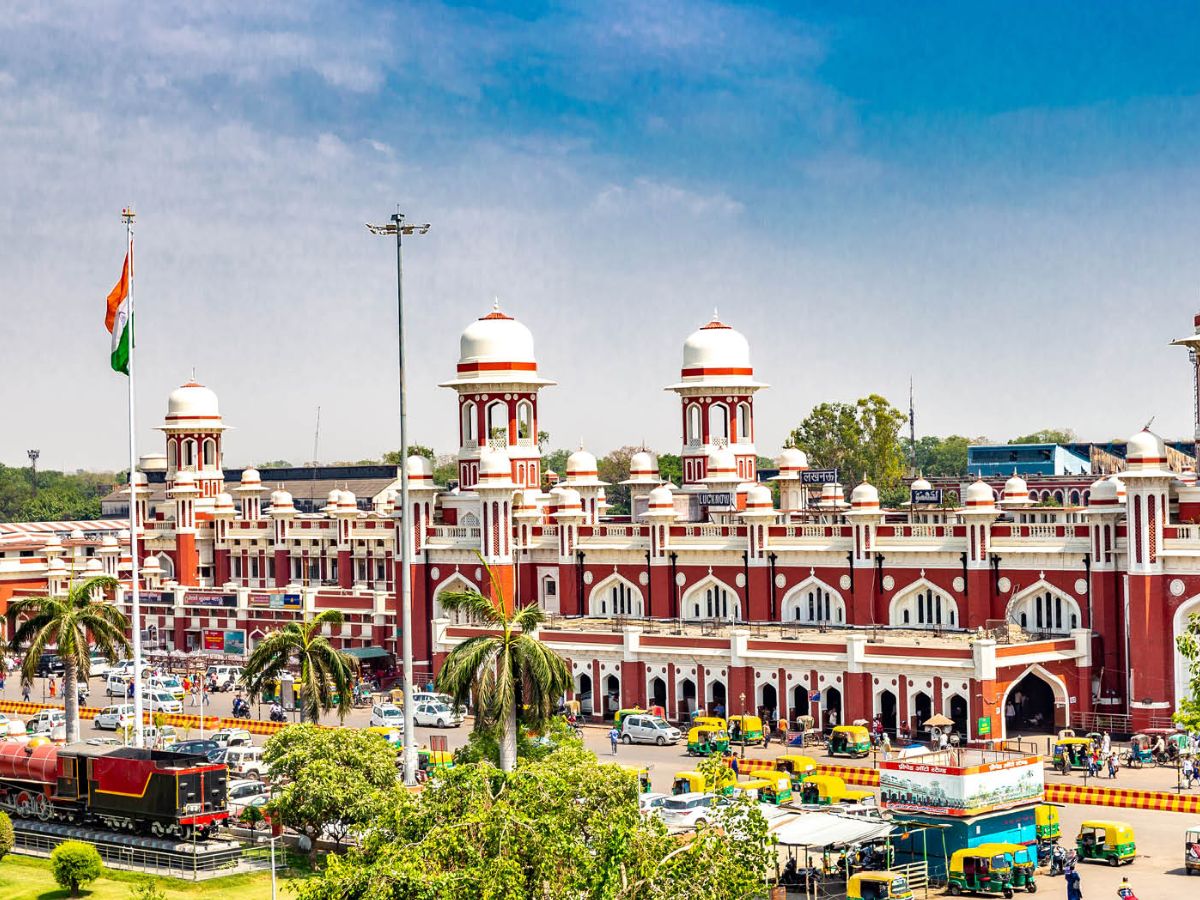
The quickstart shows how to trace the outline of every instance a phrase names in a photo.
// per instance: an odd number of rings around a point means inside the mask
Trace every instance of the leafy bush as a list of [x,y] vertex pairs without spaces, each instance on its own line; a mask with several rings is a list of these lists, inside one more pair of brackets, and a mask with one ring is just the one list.
[[148,877],[143,880],[131,890],[130,895],[131,900],[167,900],[167,896],[161,889],[158,884],[157,880],[152,877]]
[[13,848],[15,841],[14,833],[10,817],[6,813],[0,812],[0,859],[7,855]]
[[78,841],[66,841],[55,848],[51,855],[51,867],[56,883],[61,887],[70,890],[72,898],[79,896],[80,887],[99,878],[103,871],[103,865],[97,850],[93,845]]

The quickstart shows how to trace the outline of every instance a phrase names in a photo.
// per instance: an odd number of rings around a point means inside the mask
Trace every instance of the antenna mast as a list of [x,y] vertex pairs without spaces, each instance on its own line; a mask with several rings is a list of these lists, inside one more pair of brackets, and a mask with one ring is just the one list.
[[910,451],[912,474],[916,476],[917,454],[915,438],[915,415],[913,385],[913,380],[910,374],[910,400],[909,413],[910,435]]
[[310,486],[310,503],[315,504],[316,500],[315,493],[315,484],[317,479],[318,457],[320,422],[320,406],[318,405],[316,412],[316,423],[314,437],[314,446],[312,460],[312,476]]

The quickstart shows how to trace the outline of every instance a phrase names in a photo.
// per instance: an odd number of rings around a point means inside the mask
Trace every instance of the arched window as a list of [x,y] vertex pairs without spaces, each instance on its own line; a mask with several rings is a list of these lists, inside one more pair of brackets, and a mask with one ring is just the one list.
[[702,443],[701,413],[699,405],[695,404],[690,404],[687,409],[687,439],[689,443]]
[[920,585],[914,590],[898,595],[892,602],[889,620],[892,625],[934,629],[959,627],[959,623],[956,603],[952,597],[926,583]]
[[168,469],[175,469],[177,466],[177,446],[176,441],[172,440],[167,443],[167,461]]
[[487,405],[486,415],[487,439],[492,440],[498,440],[504,444],[508,443],[508,425],[506,404],[501,401],[495,401]]
[[722,403],[713,403],[709,408],[709,444],[719,439],[729,440],[729,409]]
[[469,445],[476,440],[476,433],[477,415],[476,404],[472,401],[467,401],[462,406],[462,419],[461,430],[462,440],[464,445]]
[[750,403],[743,402],[738,404],[737,411],[738,417],[737,424],[738,442],[747,443],[752,441],[751,426]]
[[794,587],[785,597],[782,605],[784,621],[806,624],[845,625],[845,604],[840,594],[829,586],[813,578]]
[[216,466],[216,442],[213,438],[204,439],[203,446],[203,468],[212,468]]
[[683,617],[694,619],[712,619],[728,621],[737,621],[740,617],[740,606],[737,594],[722,584],[710,579],[692,588],[684,598],[682,608]]
[[530,439],[534,437],[533,432],[533,424],[532,404],[527,401],[520,401],[517,406],[517,435],[519,439]]
[[196,443],[194,439],[185,439],[182,444],[182,451],[181,466],[186,469],[194,468],[196,464]]
[[441,602],[442,595],[449,592],[476,590],[476,588],[459,575],[455,575],[438,587],[434,596],[433,611],[433,618],[448,618],[452,624],[475,624],[473,617],[462,611],[451,611],[443,608]]
[[634,616],[639,617],[643,615],[642,596],[640,590],[627,580],[614,575],[596,585],[592,591],[589,602],[590,614],[594,616]]
[[1044,587],[1035,586],[1032,590],[1027,591],[1015,598],[1010,605],[1009,620],[1032,632],[1059,634],[1066,634],[1080,626],[1081,618],[1080,609],[1074,600],[1068,596]]

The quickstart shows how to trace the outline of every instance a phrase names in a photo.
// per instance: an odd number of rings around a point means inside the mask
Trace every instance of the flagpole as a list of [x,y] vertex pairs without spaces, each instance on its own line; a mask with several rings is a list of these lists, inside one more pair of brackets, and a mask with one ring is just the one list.
[[121,214],[127,228],[127,257],[129,261],[128,288],[129,311],[128,408],[129,442],[130,543],[131,553],[131,580],[132,596],[131,600],[134,700],[135,747],[144,748],[144,733],[142,687],[142,656],[138,545],[137,536],[139,524],[138,519],[135,476],[136,471],[135,406],[135,390],[134,386],[135,356],[133,228],[135,216],[132,207],[126,207]]

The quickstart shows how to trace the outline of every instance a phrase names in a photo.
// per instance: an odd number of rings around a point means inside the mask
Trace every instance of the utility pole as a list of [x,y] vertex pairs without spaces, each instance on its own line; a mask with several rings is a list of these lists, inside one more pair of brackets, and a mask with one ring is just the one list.
[[32,497],[36,499],[38,490],[37,469],[37,462],[40,455],[40,450],[36,449],[31,449],[26,452],[31,464]]
[[427,223],[420,225],[406,224],[399,208],[386,225],[366,225],[373,235],[395,236],[396,246],[397,294],[397,325],[401,483],[401,516],[397,518],[397,526],[401,529],[400,582],[401,632],[399,636],[402,650],[403,672],[402,676],[404,735],[404,780],[406,785],[416,785],[418,762],[414,717],[411,588],[412,531],[410,525],[411,510],[409,502],[407,415],[402,274],[402,239],[404,235],[425,235],[431,226]]

